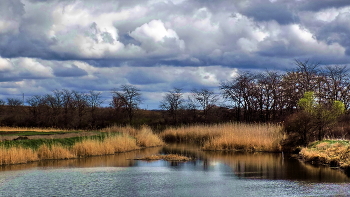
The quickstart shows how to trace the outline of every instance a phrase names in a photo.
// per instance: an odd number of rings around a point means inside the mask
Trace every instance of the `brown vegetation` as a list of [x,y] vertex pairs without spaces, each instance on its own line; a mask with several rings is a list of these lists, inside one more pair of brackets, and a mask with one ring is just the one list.
[[164,143],[161,138],[153,133],[150,127],[144,125],[139,130],[134,128],[130,126],[122,127],[116,126],[108,127],[104,129],[101,130],[101,132],[103,132],[116,133],[114,132],[123,133],[129,135],[135,138],[138,146],[143,147],[148,147],[164,145]]
[[282,127],[278,125],[268,124],[249,124],[229,123],[224,124],[212,125],[200,125],[176,128],[167,129],[160,135],[167,141],[194,142],[200,143],[203,147],[204,150],[232,150],[255,151],[280,151],[281,149],[279,142],[282,140],[283,136],[281,132]]
[[102,131],[115,132],[109,134],[103,139],[93,137],[87,137],[83,141],[75,143],[72,147],[67,147],[56,144],[43,144],[37,149],[18,147],[12,147],[8,148],[4,147],[0,147],[0,165],[7,164],[27,163],[34,161],[52,159],[64,159],[77,158],[96,155],[100,155],[113,154],[117,152],[125,152],[139,149],[143,147],[159,146],[164,144],[162,140],[158,136],[154,135],[148,127],[143,127],[139,130],[129,128],[125,128],[125,130],[121,130],[121,134],[117,134],[119,127],[113,127]]
[[299,153],[303,160],[316,164],[330,165],[332,167],[337,167],[346,168],[346,169],[350,167],[350,146],[349,141],[345,140],[325,140],[323,141],[319,141],[312,144],[308,147],[307,148],[303,148],[300,153]]

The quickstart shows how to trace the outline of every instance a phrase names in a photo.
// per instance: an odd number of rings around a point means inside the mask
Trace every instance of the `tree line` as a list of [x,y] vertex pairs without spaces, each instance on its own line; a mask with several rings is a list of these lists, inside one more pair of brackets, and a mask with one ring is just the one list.
[[72,90],[54,90],[51,94],[30,96],[26,101],[26,106],[23,99],[9,98],[0,101],[0,125],[5,126],[22,126],[72,128],[80,129],[93,128],[99,128],[114,124],[129,124],[170,125],[200,123],[214,123],[231,121],[260,122],[283,121],[287,117],[299,110],[298,102],[303,96],[305,92],[314,92],[318,102],[329,103],[340,101],[344,104],[346,111],[350,106],[350,82],[347,67],[335,65],[331,66],[325,66],[307,61],[295,60],[295,68],[286,72],[266,71],[258,73],[250,72],[241,72],[235,77],[228,81],[221,82],[218,93],[208,89],[193,89],[189,94],[185,94],[180,88],[174,88],[165,93],[159,105],[160,110],[143,110],[138,108],[143,101],[141,91],[135,86],[125,84],[116,89],[111,90],[112,100],[106,108],[102,106],[103,100],[100,92],[92,91],[85,93]]

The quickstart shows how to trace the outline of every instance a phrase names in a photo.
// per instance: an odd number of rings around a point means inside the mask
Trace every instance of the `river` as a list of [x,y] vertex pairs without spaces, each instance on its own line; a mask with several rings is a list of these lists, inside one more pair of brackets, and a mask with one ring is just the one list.
[[[131,152],[105,156],[99,156],[80,159],[34,162],[30,164],[2,166],[0,173],[0,196],[109,196],[235,196],[350,196],[350,178],[339,170],[321,166],[317,167],[303,163],[289,156],[278,153],[256,153],[252,154],[227,152],[211,152],[201,151],[195,146],[173,144],[163,147],[149,148]],[[155,154],[167,154],[174,153],[185,155],[196,159],[189,162],[173,162],[159,161],[147,162],[132,159]]]

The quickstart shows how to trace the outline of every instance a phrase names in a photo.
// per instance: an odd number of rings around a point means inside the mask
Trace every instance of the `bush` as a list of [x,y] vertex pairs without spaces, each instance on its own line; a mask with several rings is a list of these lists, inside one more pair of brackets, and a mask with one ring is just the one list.
[[282,146],[284,150],[292,151],[294,149],[299,146],[306,146],[310,141],[314,140],[314,132],[312,132],[313,128],[312,117],[307,113],[303,111],[296,113],[289,116],[284,123],[284,127],[283,130],[285,134],[285,137],[281,143]]

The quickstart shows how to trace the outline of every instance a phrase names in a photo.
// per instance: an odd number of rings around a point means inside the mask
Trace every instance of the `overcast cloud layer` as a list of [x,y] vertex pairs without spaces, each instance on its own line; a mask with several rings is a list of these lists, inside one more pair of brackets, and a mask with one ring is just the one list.
[[240,70],[284,70],[294,67],[293,59],[309,60],[323,64],[348,64],[350,57],[350,0],[344,0],[220,0],[130,0],[126,1],[104,0],[0,0],[0,98],[21,96],[23,92],[26,97],[37,94],[41,95],[49,93],[55,89],[66,89],[86,92],[90,90],[101,91],[108,100],[111,89],[117,88],[122,84],[131,84],[137,86],[142,92],[144,99],[143,107],[157,108],[163,94],[174,87],[183,88],[184,92],[196,88],[206,87],[218,91],[219,82],[232,78]]

